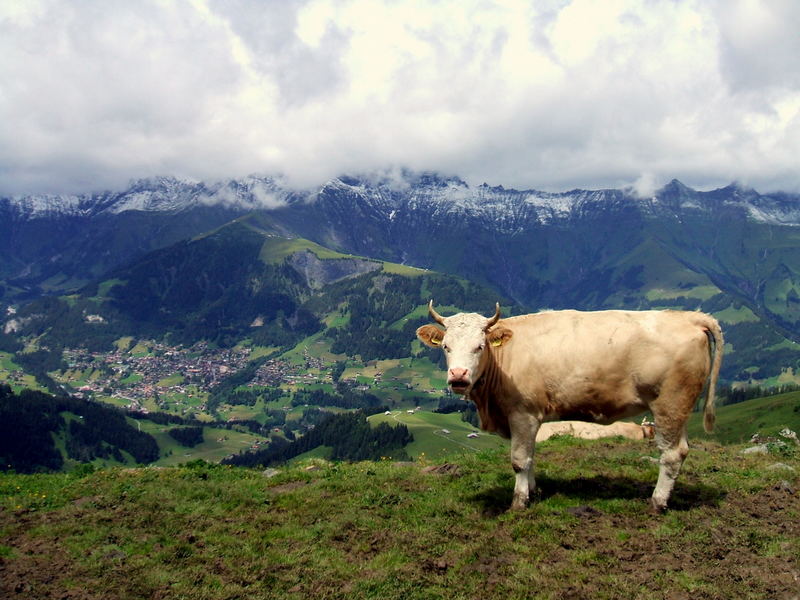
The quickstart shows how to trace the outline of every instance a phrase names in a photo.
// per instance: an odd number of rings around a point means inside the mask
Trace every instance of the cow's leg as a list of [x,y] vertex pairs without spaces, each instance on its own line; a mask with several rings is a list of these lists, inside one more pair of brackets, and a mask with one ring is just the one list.
[[656,443],[661,452],[659,474],[656,486],[651,499],[653,509],[658,512],[664,511],[683,463],[688,453],[688,446],[685,423],[676,431],[675,429],[664,431],[660,429],[657,422],[656,427]]
[[686,425],[693,406],[702,389],[707,372],[701,364],[697,369],[687,370],[685,366],[675,370],[662,386],[660,395],[650,406],[654,417],[656,429],[656,444],[661,452],[659,474],[656,486],[651,499],[653,510],[660,512],[664,511],[678,475],[689,450],[686,432]]
[[539,421],[530,415],[516,414],[509,417],[509,422],[511,434],[511,462],[515,475],[515,483],[513,499],[511,506],[512,510],[524,509],[528,504],[530,493],[535,490],[535,478],[533,470],[533,457],[536,435],[540,425]]

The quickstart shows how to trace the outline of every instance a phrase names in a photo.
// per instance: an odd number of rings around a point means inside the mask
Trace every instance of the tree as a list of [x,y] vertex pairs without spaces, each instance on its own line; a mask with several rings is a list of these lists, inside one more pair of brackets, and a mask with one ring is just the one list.
[[196,446],[204,441],[203,432],[203,427],[199,426],[189,426],[170,429],[168,432],[169,435],[184,447],[192,447]]

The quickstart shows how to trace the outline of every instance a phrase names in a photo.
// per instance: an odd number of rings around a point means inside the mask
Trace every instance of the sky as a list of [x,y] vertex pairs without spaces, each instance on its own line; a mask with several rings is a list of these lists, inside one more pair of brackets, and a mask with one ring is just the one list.
[[800,3],[795,0],[101,0],[0,0],[0,194],[71,193],[124,189],[133,179],[161,175],[211,182],[253,174],[281,176],[292,188],[313,188],[338,175],[411,170],[457,175],[469,183],[551,191],[629,187],[646,195],[674,178],[700,190],[738,183],[763,191],[800,192]]

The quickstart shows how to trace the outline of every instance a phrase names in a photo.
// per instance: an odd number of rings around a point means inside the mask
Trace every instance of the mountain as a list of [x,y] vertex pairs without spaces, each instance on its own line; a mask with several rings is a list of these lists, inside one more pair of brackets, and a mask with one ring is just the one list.
[[[457,178],[404,172],[401,177],[340,177],[312,192],[291,191],[275,179],[255,178],[207,185],[164,178],[139,182],[123,193],[79,197],[13,198],[0,201],[8,216],[3,226],[20,244],[7,241],[2,248],[7,299],[61,290],[103,277],[139,281],[126,296],[118,288],[112,304],[145,331],[164,327],[223,334],[228,328],[240,335],[266,288],[281,296],[287,278],[250,292],[246,303],[234,300],[242,288],[230,285],[231,278],[246,273],[234,261],[238,251],[230,251],[231,273],[225,272],[223,254],[194,254],[200,247],[186,240],[247,214],[251,234],[254,227],[284,240],[302,237],[334,251],[457,275],[475,282],[529,311],[545,308],[672,308],[699,309],[714,313],[722,321],[729,346],[723,373],[728,380],[792,378],[798,365],[800,329],[800,196],[781,193],[763,195],[738,185],[701,193],[674,180],[648,198],[627,190],[579,190],[557,193],[469,185]],[[195,282],[183,290],[176,279],[143,284],[144,274],[164,261],[158,249],[183,255],[178,271],[195,272]],[[293,257],[292,277],[303,278],[320,266],[310,254]],[[203,271],[192,262],[209,259],[216,269],[210,281],[203,284]],[[292,301],[291,310],[309,300],[314,285],[323,290],[325,276]],[[243,233],[241,240],[251,254],[258,244]],[[194,316],[182,326],[177,319],[185,311]],[[175,312],[170,303],[187,304]],[[478,310],[491,310],[492,300]],[[224,286],[228,294],[214,295]],[[437,289],[428,292],[439,301]]]
[[[765,195],[734,185],[710,192],[696,192],[674,180],[650,198],[639,198],[629,190],[577,190],[561,193],[514,190],[483,185],[472,188],[458,178],[405,172],[401,178],[340,177],[313,191],[290,191],[277,179],[256,177],[207,184],[162,177],[136,181],[125,192],[64,196],[37,196],[0,198],[0,280],[6,281],[5,296],[9,299],[74,288],[150,251],[205,232],[249,211],[264,211],[291,236],[305,237],[333,249],[444,271],[480,276],[526,306],[541,306],[564,296],[563,291],[586,279],[583,274],[604,267],[597,259],[631,250],[636,242],[654,237],[663,244],[676,225],[688,225],[699,219],[712,227],[704,236],[716,241],[714,230],[723,222],[744,223],[784,231],[800,223],[799,197],[780,193]],[[544,281],[531,285],[528,274],[546,269]],[[669,231],[639,231],[643,224],[665,226]],[[581,267],[563,278],[563,266],[577,263]],[[598,240],[604,244],[598,253]]]
[[66,459],[72,464],[89,462],[96,459],[112,459],[122,463],[130,460],[135,463],[149,463],[159,458],[159,449],[153,437],[128,423],[123,412],[100,403],[90,403],[67,397],[54,397],[34,390],[24,390],[18,397],[6,384],[0,384],[0,459],[5,470],[28,473],[63,469]]
[[0,297],[9,300],[30,299],[46,293],[55,293],[79,287],[112,269],[142,256],[148,252],[206,232],[256,208],[273,206],[292,193],[277,189],[272,180],[252,178],[240,181],[228,181],[209,185],[182,181],[167,176],[136,181],[124,192],[64,196],[50,195],[0,198]]
[[[784,253],[796,243],[800,213],[800,198],[784,195],[762,196],[734,185],[711,192],[696,192],[674,181],[647,200],[621,190],[575,191],[558,194],[468,186],[460,180],[426,176],[405,190],[342,177],[321,189],[315,203],[293,204],[270,212],[272,219],[302,236],[336,249],[481,279],[528,307],[599,307],[624,301],[624,291],[678,284],[712,284],[730,287],[763,310],[772,306],[759,287],[781,263],[794,275],[797,255]],[[658,273],[640,273],[637,254],[646,263],[672,262],[667,271],[686,268],[694,273],[690,281],[660,281],[663,265],[658,265]],[[775,316],[787,311],[771,310]]]
[[[165,340],[170,343],[190,345],[203,339],[225,348],[247,339],[256,346],[290,348],[309,336],[323,332],[334,354],[359,355],[363,361],[411,356],[415,328],[428,319],[422,308],[433,289],[440,304],[481,311],[498,299],[497,293],[459,278],[331,251],[305,239],[283,237],[263,215],[249,214],[206,234],[151,252],[140,259],[108,273],[106,277],[68,296],[39,298],[23,306],[6,322],[20,338],[35,339],[51,350],[80,347],[92,350],[110,349],[123,335]],[[55,362],[48,371],[59,368]]]

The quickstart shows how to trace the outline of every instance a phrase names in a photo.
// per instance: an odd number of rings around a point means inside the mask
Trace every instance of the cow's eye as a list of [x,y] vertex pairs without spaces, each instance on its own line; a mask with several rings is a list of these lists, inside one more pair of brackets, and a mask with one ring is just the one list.
[[474,353],[478,353],[484,350],[485,345],[486,344],[482,343],[475,348]]
[[450,352],[451,350],[449,346],[445,344],[443,344],[442,347],[445,352]]

